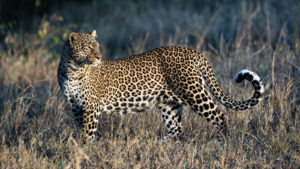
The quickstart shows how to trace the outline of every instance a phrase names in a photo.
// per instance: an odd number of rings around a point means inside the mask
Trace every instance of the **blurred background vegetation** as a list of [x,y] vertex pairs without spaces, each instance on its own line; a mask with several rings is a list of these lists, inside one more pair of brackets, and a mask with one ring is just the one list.
[[[286,27],[286,32],[288,37],[299,37],[300,9],[300,0],[264,0],[266,1],[256,0],[245,1],[237,0],[218,0],[214,1],[206,0],[143,0],[145,1],[133,0],[126,1],[120,0],[113,1],[107,0],[77,0],[73,1],[69,0],[27,0],[23,1],[15,0],[0,0],[0,37],[2,46],[7,47],[9,40],[4,38],[9,34],[14,34],[14,36],[25,37],[29,34],[38,32],[41,38],[47,37],[48,45],[55,47],[56,44],[61,45],[60,41],[65,39],[67,34],[73,31],[78,31],[89,32],[95,28],[98,33],[98,40],[103,44],[108,55],[113,58],[125,53],[130,54],[141,51],[129,51],[128,44],[147,39],[143,44],[146,49],[157,47],[161,45],[174,43],[182,45],[194,46],[198,49],[207,49],[209,45],[215,48],[219,47],[221,41],[234,45],[239,36],[249,36],[248,39],[268,41],[271,45],[275,45],[280,34],[279,33],[283,27]],[[288,42],[292,44],[292,38],[287,38]],[[20,39],[20,41],[26,41],[26,39]]]

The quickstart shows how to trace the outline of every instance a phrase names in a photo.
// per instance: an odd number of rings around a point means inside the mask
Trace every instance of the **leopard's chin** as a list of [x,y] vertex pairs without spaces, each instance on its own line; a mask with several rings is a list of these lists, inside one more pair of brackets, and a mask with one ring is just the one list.
[[99,59],[95,57],[92,57],[87,59],[88,64],[92,66],[96,66],[100,65],[101,62],[100,59]]

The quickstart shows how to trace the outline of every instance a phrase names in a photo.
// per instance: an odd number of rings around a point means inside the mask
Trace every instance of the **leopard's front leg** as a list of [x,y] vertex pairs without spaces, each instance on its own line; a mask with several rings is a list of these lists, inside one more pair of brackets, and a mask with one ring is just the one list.
[[89,110],[89,109],[85,111],[83,115],[83,130],[84,132],[83,136],[85,141],[88,142],[90,142],[89,141],[93,143],[95,139],[95,134],[97,130],[98,120],[99,114],[98,112],[94,110]]

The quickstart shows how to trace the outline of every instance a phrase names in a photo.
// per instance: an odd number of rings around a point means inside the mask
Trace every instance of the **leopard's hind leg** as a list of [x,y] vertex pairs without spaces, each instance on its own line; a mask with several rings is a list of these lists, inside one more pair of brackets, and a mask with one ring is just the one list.
[[183,91],[185,100],[187,103],[191,108],[195,112],[199,115],[204,117],[207,121],[217,128],[219,132],[224,134],[225,137],[227,137],[227,127],[224,115],[219,109],[217,105],[216,105],[211,97],[209,92],[205,89],[204,80],[201,76],[196,76],[192,78],[195,80],[192,82],[186,83],[185,91],[184,92]]
[[182,132],[183,131],[182,126],[181,116],[182,112],[182,104],[176,102],[170,101],[164,101],[160,103],[159,102],[158,107],[161,113],[163,120],[164,123],[167,129],[167,133],[162,139],[162,141],[166,140],[166,139],[179,136]]

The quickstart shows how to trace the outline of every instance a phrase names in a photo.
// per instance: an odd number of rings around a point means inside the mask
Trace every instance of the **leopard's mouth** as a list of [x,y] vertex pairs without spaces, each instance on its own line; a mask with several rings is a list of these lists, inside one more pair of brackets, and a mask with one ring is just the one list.
[[87,63],[90,64],[94,64],[96,62],[98,62],[96,61],[100,59],[96,57],[88,57],[87,59]]

